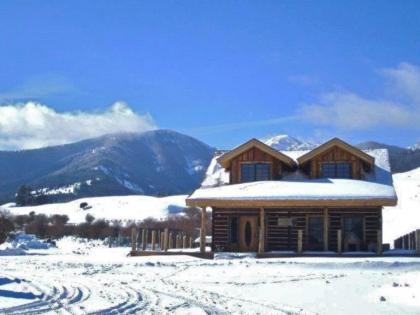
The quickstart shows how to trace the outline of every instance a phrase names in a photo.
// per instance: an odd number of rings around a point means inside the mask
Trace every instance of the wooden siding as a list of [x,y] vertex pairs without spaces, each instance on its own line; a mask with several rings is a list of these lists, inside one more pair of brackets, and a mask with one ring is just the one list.
[[277,180],[281,178],[282,172],[282,168],[286,166],[280,161],[269,154],[264,152],[257,148],[254,147],[232,159],[230,166],[230,184],[235,184],[241,182],[241,176],[240,172],[241,168],[241,164],[246,163],[256,163],[261,162],[270,164],[270,171],[271,179]]
[[369,166],[360,159],[360,158],[341,148],[335,146],[328,150],[318,155],[309,161],[310,165],[310,174],[309,174],[311,178],[319,178],[321,171],[321,166],[323,163],[342,162],[347,163],[351,163],[352,171],[352,179],[362,179],[362,171],[363,167],[367,167]]
[[[265,208],[265,251],[295,251],[297,248],[298,229],[303,231],[303,250],[323,250],[323,248],[312,248],[308,246],[308,241],[307,237],[308,233],[307,226],[309,216],[324,216],[324,208]],[[374,207],[370,208],[328,208],[328,250],[333,251],[337,251],[337,230],[343,230],[343,218],[347,216],[362,216],[364,224],[364,241],[362,245],[362,250],[367,250],[369,244],[376,244],[377,240],[377,231],[382,229],[382,214],[381,207]],[[237,244],[230,244],[230,217],[238,217],[242,215],[259,215],[259,209],[237,209],[213,208],[212,216],[213,218],[213,241],[212,245],[214,251],[238,251]],[[278,226],[278,219],[294,219],[294,224],[290,226]]]

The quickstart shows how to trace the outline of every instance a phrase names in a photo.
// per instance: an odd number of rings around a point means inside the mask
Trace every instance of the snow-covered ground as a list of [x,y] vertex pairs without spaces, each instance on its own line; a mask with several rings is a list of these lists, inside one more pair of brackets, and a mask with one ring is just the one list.
[[15,314],[47,313],[78,314],[132,314],[136,313],[155,314],[355,314],[420,314],[420,258],[308,258],[256,259],[249,257],[223,259],[226,255],[214,260],[205,260],[184,256],[126,257],[129,248],[108,248],[98,242],[89,242],[66,238],[57,243],[58,247],[45,250],[28,250],[33,255],[0,257],[0,313]]
[[[87,214],[93,215],[97,219],[129,221],[139,221],[151,217],[157,219],[161,219],[165,218],[170,214],[180,213],[185,209],[186,205],[185,203],[186,195],[182,195],[158,198],[150,196],[142,196],[137,195],[133,196],[121,196],[99,197],[84,198],[65,203],[48,204],[39,206],[15,207],[14,204],[7,204],[0,207],[15,215],[24,214],[28,214],[32,211],[48,215],[59,214],[68,216],[71,223],[79,223],[84,222]],[[89,206],[84,209],[79,208],[82,202],[87,202]]]
[[393,176],[394,185],[398,198],[398,203],[396,207],[385,207],[383,213],[384,242],[389,242],[392,244],[395,239],[405,234],[420,228],[420,168],[418,168],[408,172],[395,174]]

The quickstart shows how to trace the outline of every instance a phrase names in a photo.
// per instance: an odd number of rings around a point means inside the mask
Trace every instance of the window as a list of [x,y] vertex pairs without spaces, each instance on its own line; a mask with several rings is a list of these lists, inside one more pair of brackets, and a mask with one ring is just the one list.
[[231,217],[230,220],[230,242],[234,244],[236,244],[238,241],[238,217]]
[[323,217],[308,217],[308,244],[309,244],[311,248],[318,248],[323,246]]
[[343,221],[344,239],[343,237],[344,249],[346,251],[358,251],[362,250],[363,244],[363,217],[357,216],[351,216],[347,217],[344,217]]
[[326,178],[351,178],[351,163],[325,163],[321,165],[321,177]]
[[356,237],[360,240],[363,240],[363,218],[358,216],[354,216],[350,217],[345,217],[344,220],[344,234],[345,238],[348,237],[352,236]]
[[245,164],[241,164],[241,182],[246,182],[259,181],[270,180],[270,164],[266,163],[243,163]]

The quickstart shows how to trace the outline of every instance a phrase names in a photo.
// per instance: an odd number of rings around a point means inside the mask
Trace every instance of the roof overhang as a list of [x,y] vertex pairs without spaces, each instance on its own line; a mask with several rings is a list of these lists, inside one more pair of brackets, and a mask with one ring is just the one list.
[[300,164],[304,164],[312,159],[318,155],[323,153],[336,146],[356,156],[367,163],[371,166],[373,166],[375,161],[374,157],[351,145],[338,138],[334,138],[330,140],[314,149],[298,158],[297,160]]
[[186,205],[193,207],[203,207],[242,208],[255,208],[266,207],[270,208],[295,207],[348,207],[391,206],[395,206],[397,203],[397,199],[387,198],[381,198],[379,199],[345,199],[317,200],[273,200],[261,200],[219,199],[186,199]]
[[276,150],[262,142],[256,139],[252,139],[247,142],[220,156],[217,160],[220,165],[226,169],[229,168],[230,161],[239,155],[254,147],[255,147],[264,152],[281,161],[287,165],[291,167],[295,167],[295,161],[291,158],[284,154]]

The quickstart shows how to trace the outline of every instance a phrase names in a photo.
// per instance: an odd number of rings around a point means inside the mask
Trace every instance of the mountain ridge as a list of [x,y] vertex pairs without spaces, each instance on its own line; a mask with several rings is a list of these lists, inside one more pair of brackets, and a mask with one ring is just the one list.
[[[116,133],[68,144],[37,149],[14,151],[0,151],[0,201],[10,201],[21,184],[29,185],[37,192],[56,190],[57,194],[49,194],[52,201],[66,201],[82,197],[95,196],[140,194],[155,195],[169,195],[190,193],[198,186],[214,153],[215,149],[189,136],[173,131],[160,129],[141,133]],[[64,187],[70,187],[68,192],[59,191]]]

